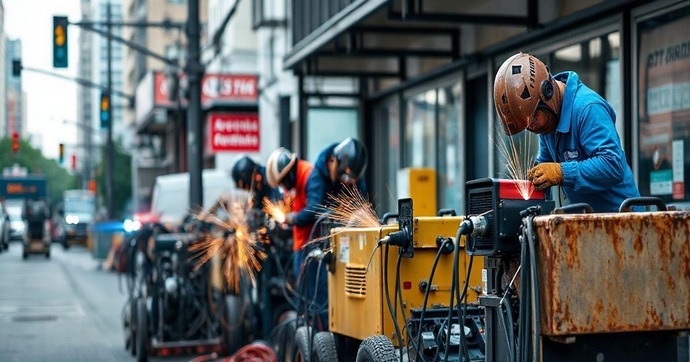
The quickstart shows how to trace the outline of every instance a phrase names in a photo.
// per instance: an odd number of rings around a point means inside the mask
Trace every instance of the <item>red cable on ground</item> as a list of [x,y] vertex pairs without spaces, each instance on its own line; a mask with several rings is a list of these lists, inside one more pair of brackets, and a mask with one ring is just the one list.
[[232,356],[228,359],[225,360],[228,362],[277,362],[277,357],[273,349],[263,343],[253,343],[242,348],[238,351]]

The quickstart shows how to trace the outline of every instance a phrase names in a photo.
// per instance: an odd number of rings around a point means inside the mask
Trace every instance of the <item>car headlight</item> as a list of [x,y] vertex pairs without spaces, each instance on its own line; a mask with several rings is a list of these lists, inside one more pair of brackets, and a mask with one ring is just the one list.
[[23,231],[25,225],[23,221],[12,221],[10,225],[11,229],[13,229],[19,231]]
[[65,222],[66,220],[67,224],[73,224],[75,225],[79,223],[79,218],[77,215],[73,215],[69,214],[65,217]]
[[137,231],[141,228],[141,224],[140,222],[136,220],[126,219],[124,222],[124,228],[125,232],[130,233],[136,231]]

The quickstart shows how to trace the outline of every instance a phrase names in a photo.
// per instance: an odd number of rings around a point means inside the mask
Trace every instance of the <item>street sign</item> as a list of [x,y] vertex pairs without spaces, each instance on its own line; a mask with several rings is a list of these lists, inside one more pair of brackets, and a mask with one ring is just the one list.
[[110,121],[110,98],[108,92],[102,92],[101,96],[100,107],[100,113],[101,129],[107,129]]
[[260,123],[258,114],[254,113],[221,113],[211,112],[208,117],[207,125],[209,145],[211,153],[224,152],[258,152],[260,149]]
[[61,16],[53,16],[53,66],[56,68],[68,68],[68,31],[67,33],[68,25],[68,21],[67,17]]

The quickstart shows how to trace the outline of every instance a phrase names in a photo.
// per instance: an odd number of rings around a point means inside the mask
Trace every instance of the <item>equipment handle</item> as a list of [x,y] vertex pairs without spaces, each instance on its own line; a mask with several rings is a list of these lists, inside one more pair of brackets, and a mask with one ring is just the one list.
[[668,210],[666,205],[660,198],[656,197],[635,197],[624,200],[619,209],[619,212],[631,212],[633,206],[656,206],[659,211],[666,211]]
[[390,219],[394,218],[397,219],[399,215],[395,212],[388,212],[384,214],[381,219],[381,223],[382,225],[386,225]]
[[594,211],[590,205],[586,203],[577,203],[558,208],[553,211],[553,214],[568,214],[589,213],[594,213]]
[[438,216],[440,217],[445,216],[457,216],[456,210],[448,208],[445,208],[443,209],[438,210],[437,215]]

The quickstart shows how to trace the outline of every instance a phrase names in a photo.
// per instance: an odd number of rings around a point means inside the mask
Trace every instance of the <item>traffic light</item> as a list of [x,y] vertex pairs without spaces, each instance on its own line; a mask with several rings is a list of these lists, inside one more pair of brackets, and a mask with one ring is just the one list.
[[53,66],[56,68],[68,68],[68,21],[67,17],[61,16],[53,16]]
[[12,152],[13,156],[16,156],[18,154],[19,150],[19,134],[16,132],[15,131],[12,135]]
[[61,165],[64,161],[64,145],[65,144],[61,143],[59,145],[59,162]]
[[76,170],[76,154],[72,154],[71,159],[71,170],[74,171]]
[[107,128],[109,124],[110,120],[110,98],[108,92],[102,92],[100,106],[100,112],[101,128]]
[[12,62],[12,74],[14,77],[18,77],[21,76],[22,65],[21,64],[21,60],[17,59],[13,59]]

